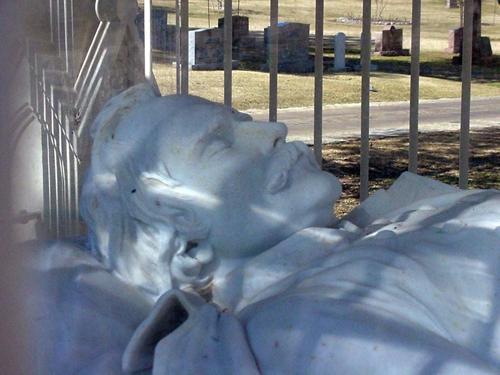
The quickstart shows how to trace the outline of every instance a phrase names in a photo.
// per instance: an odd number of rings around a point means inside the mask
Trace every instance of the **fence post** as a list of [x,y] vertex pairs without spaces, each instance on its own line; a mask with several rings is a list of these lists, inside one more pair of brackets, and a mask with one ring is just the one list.
[[408,169],[410,172],[417,173],[418,169],[418,138],[419,94],[420,57],[420,37],[421,15],[421,0],[413,0],[412,9],[412,29],[411,52],[411,77],[410,100],[410,111],[409,134],[409,164]]
[[181,69],[180,71],[181,57],[180,28],[180,0],[175,0],[175,10],[176,14],[175,23],[176,27],[175,28],[175,51],[176,55],[175,59],[176,63],[176,94],[181,94]]
[[180,38],[181,48],[181,94],[186,95],[189,93],[189,0],[181,0],[181,40]]
[[224,104],[231,108],[232,106],[232,0],[224,0]]
[[278,14],[278,0],[270,0],[270,20],[269,51],[268,49],[269,57],[268,61],[269,67],[269,122],[277,122],[277,99],[278,63],[278,36],[277,32]]
[[464,23],[462,55],[462,82],[461,105],[460,149],[459,156],[459,188],[466,189],[468,185],[469,163],[469,139],[470,117],[471,83],[472,63],[473,41],[473,26],[474,0],[465,0],[464,13]]
[[144,0],[144,54],[145,52],[144,58],[144,62],[145,66],[144,69],[145,77],[148,82],[152,82],[152,52],[151,33],[152,29],[151,24],[151,0]]
[[365,200],[368,196],[369,186],[369,141],[370,89],[370,74],[371,52],[371,0],[363,0],[363,20],[361,44],[361,62],[362,72],[361,95],[361,138],[360,161],[360,197],[361,201]]
[[315,40],[315,67],[314,96],[314,151],[316,159],[320,166],[322,165],[322,117],[323,95],[323,38],[324,6],[324,0],[316,0]]

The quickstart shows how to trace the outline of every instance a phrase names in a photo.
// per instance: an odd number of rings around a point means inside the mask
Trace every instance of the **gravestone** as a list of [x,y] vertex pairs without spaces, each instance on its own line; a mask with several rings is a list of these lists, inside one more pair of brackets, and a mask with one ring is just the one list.
[[345,70],[346,66],[345,61],[346,39],[346,34],[340,32],[335,35],[334,44],[334,71],[340,71]]
[[[313,65],[309,57],[309,33],[310,25],[308,24],[285,22],[280,22],[277,27],[278,37],[278,70],[282,72],[297,73],[311,72]],[[270,26],[264,30],[264,41],[267,55],[269,60],[270,42]]]
[[212,28],[208,29],[201,29],[189,31],[189,64],[193,70],[211,70],[223,68],[224,54],[224,48],[223,44],[224,38],[224,34],[223,29],[217,28]]
[[456,28],[449,31],[448,36],[448,46],[446,50],[447,52],[452,53],[459,53],[461,52],[463,36],[463,27],[459,27],[461,28]]
[[[245,16],[232,15],[232,31],[233,45],[239,43],[242,37],[249,35],[249,18]],[[224,17],[218,19],[218,27],[223,29],[224,25]]]
[[241,61],[256,63],[264,63],[266,59],[267,54],[265,48],[264,40],[261,34],[256,36],[257,33],[253,32],[248,35],[242,37],[238,46],[238,59]]
[[392,25],[386,25],[381,32],[376,35],[375,40],[375,52],[377,52],[384,56],[396,56],[409,55],[409,49],[403,49],[403,29],[399,29]]
[[[242,42],[245,39],[249,36],[249,18],[245,16],[232,15],[232,35],[233,57],[235,59],[240,59],[240,54]],[[218,27],[223,30],[224,26],[224,17],[218,19]]]
[[[169,10],[163,7],[157,7],[153,6],[151,11],[152,23],[152,33],[151,38],[152,48],[164,51],[167,51],[169,48],[169,39],[173,39],[171,35],[172,27],[168,28],[167,22]],[[144,10],[140,9],[136,17],[135,22],[137,26],[141,40],[144,40]]]

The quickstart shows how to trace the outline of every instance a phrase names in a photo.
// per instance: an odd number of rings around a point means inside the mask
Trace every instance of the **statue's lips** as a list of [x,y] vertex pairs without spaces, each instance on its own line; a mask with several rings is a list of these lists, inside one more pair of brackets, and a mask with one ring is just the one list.
[[300,159],[304,159],[305,163],[304,167],[310,169],[321,170],[308,146],[301,142],[290,142],[277,147],[273,157],[271,165],[268,171],[268,174],[266,188],[269,193],[274,194],[284,189],[288,182],[291,169],[295,166]]

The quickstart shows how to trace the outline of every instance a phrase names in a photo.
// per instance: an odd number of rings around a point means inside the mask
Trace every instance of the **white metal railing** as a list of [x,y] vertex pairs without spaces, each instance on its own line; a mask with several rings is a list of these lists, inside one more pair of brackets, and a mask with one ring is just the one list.
[[315,43],[315,63],[314,100],[314,147],[315,157],[320,166],[322,163],[322,143],[323,97],[323,37],[324,15],[324,0],[316,0]]
[[459,187],[463,189],[467,188],[468,184],[469,164],[469,144],[470,122],[471,81],[472,59],[473,35],[473,24],[474,0],[465,0],[464,13],[463,48],[462,59],[462,84],[461,107],[460,147],[459,160]]
[[[76,64],[75,56],[79,53],[75,46],[75,40],[73,0],[49,0],[49,18],[47,22],[50,27],[50,35],[31,36],[28,45],[31,85],[31,103],[29,107],[41,126],[41,171],[43,206],[42,221],[49,236],[56,238],[80,233],[79,204],[79,181],[82,171],[86,167],[90,142],[87,130],[103,102],[112,94],[114,88],[122,87],[112,82],[109,75],[122,47],[143,49],[134,23],[138,5],[132,0],[121,1],[103,0],[95,0],[96,31],[81,63]],[[124,68],[125,82],[135,83],[143,81],[145,77],[135,72],[135,67],[142,65],[143,57],[141,51],[139,62],[128,70]],[[79,15],[92,23],[92,15]],[[154,85],[154,77],[149,77]]]
[[371,0],[363,0],[363,21],[361,43],[361,64],[362,72],[361,95],[361,136],[360,159],[360,199],[363,200],[368,197],[369,185],[369,149],[370,107],[370,75],[371,53]]
[[224,102],[226,106],[231,107],[232,105],[232,46],[233,42],[232,33],[232,0],[224,0]]
[[418,123],[419,101],[419,88],[420,66],[420,35],[421,13],[421,0],[413,0],[412,5],[412,18],[411,53],[411,73],[410,96],[410,109],[409,132],[409,158],[408,169],[410,172],[417,173],[418,169]]
[[[361,100],[360,179],[360,200],[368,198],[369,188],[370,89],[371,37],[371,0],[363,0],[363,19],[361,43],[361,67],[362,71]],[[459,165],[459,186],[464,189],[468,187],[469,157],[470,94],[471,90],[473,0],[465,0],[462,75],[461,119]],[[409,131],[409,150],[408,171],[418,172],[419,89],[420,63],[421,0],[412,0],[411,72]],[[324,0],[316,0],[315,84],[314,95],[314,145],[316,158],[320,163],[322,159],[322,120],[323,98],[323,44]],[[278,93],[278,20],[279,0],[269,0],[270,8],[270,31],[268,48],[269,88],[269,121],[277,121]],[[224,0],[224,103],[229,106],[232,102],[232,0]],[[176,17],[181,19],[180,44],[181,57],[180,92],[187,95],[189,88],[189,69],[187,56],[189,15],[188,0],[181,0],[181,7],[176,3]],[[179,74],[176,82],[179,86]]]

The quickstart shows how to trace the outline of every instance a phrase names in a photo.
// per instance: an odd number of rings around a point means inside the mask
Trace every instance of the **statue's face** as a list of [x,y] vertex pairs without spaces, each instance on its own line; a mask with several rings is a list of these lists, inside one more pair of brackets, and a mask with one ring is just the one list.
[[175,117],[171,125],[161,128],[157,141],[159,157],[166,161],[171,176],[181,184],[182,193],[189,197],[186,201],[210,229],[208,241],[220,257],[240,257],[256,255],[303,228],[313,226],[325,226],[331,224],[333,218],[332,211],[333,204],[340,194],[340,182],[332,175],[320,170],[307,146],[300,142],[285,143],[287,130],[284,124],[243,121],[242,116],[233,114],[219,105],[204,103],[189,106]]

